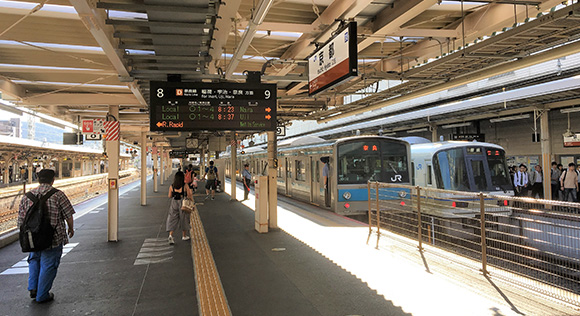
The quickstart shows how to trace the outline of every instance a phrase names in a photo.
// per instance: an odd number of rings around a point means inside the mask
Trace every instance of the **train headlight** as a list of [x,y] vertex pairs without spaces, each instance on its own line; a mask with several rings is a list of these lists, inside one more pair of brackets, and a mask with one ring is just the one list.
[[405,198],[407,196],[407,192],[405,191],[400,191],[398,194],[400,198]]
[[351,193],[349,192],[345,192],[344,194],[343,192],[343,197],[345,200],[349,200],[351,197]]

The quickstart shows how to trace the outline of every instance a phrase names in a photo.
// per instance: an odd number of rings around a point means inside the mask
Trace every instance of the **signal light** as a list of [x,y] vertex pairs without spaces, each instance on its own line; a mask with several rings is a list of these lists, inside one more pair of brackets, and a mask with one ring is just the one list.
[[454,207],[454,209],[457,205],[455,201],[453,202],[452,203],[452,207]]
[[401,201],[400,204],[401,206],[405,206],[405,202],[403,201]]
[[347,210],[350,206],[350,204],[349,203],[345,203],[344,206]]
[[508,201],[506,200],[504,200],[503,203],[504,206],[508,206]]

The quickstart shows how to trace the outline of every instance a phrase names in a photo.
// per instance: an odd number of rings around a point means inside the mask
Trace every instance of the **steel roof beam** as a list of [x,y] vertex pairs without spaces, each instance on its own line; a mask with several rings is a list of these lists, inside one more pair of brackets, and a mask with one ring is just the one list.
[[22,99],[26,97],[26,89],[20,85],[16,84],[11,81],[7,79],[4,79],[0,77],[0,90],[4,94],[16,99]]
[[162,6],[158,5],[136,4],[113,3],[105,2],[97,2],[97,8],[112,10],[132,12],[143,13],[147,13],[148,10],[171,13],[199,13],[204,9],[209,10],[213,9],[211,3],[201,3],[197,5],[193,2],[188,3],[188,5],[180,6],[164,5]]
[[[402,25],[414,18],[439,2],[436,0],[397,0],[391,5],[384,9],[374,17],[374,21],[370,22],[368,26],[374,35],[384,35],[394,33],[400,30]],[[362,51],[373,43],[378,39],[371,37],[366,38],[358,44],[358,50]]]
[[[193,28],[211,28],[212,26],[207,24],[204,22],[163,22],[155,21],[133,20],[127,20],[109,19],[105,19],[106,24],[115,25],[119,25],[139,27],[149,28],[150,27],[162,27],[176,29],[185,30],[189,30]],[[84,1],[82,0],[72,0],[75,1]]]
[[213,36],[216,39],[211,43],[211,47],[209,53],[213,61],[209,66],[209,72],[213,74],[217,73],[217,69],[220,65],[224,47],[226,46],[229,36],[230,31],[233,27],[231,22],[235,19],[241,3],[241,0],[228,0],[227,5],[220,6],[218,13],[222,18],[217,20],[215,24],[215,28]]
[[349,117],[353,115],[370,111],[408,100],[431,94],[462,85],[485,79],[497,75],[507,72],[516,70],[531,66],[542,62],[559,58],[576,53],[580,50],[580,41],[562,46],[515,61],[508,63],[502,64],[478,71],[475,71],[468,74],[449,81],[445,83],[414,91],[410,93],[368,106],[364,106],[357,110],[340,113],[328,118],[320,119],[319,122],[322,123],[341,118]]
[[86,93],[56,93],[44,95],[28,99],[24,99],[21,104],[24,105],[36,105],[40,104],[45,105],[66,105],[73,104],[77,106],[110,105],[108,104],[127,105],[142,105],[136,98],[134,94],[128,93],[92,93],[88,92]]
[[197,61],[209,61],[212,59],[211,56],[180,56],[158,55],[133,55],[129,54],[124,57],[129,61],[143,61],[147,60],[166,61],[186,62]]
[[[70,0],[70,2],[74,7],[81,19],[81,20],[103,50],[120,77],[130,77],[128,70],[123,61],[122,54],[115,46],[116,43],[112,36],[112,31],[107,28],[103,23],[103,15],[97,11],[95,7],[93,7],[94,3],[93,1],[85,0]],[[139,102],[143,105],[147,105],[147,103],[140,91],[128,84],[129,87]]]

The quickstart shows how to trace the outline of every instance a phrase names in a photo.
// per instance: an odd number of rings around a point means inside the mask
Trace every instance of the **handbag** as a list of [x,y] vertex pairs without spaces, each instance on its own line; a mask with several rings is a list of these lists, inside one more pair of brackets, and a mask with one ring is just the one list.
[[188,199],[184,199],[182,205],[181,210],[188,213],[194,212],[193,211],[195,207],[195,205],[193,201],[194,200]]

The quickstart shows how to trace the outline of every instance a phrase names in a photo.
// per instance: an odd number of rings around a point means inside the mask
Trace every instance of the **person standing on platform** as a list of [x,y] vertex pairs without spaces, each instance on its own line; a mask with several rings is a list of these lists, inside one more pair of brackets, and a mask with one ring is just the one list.
[[536,165],[530,176],[530,180],[532,191],[532,198],[536,198],[537,195],[539,199],[544,199],[543,184],[543,175],[541,166],[537,165]]
[[329,157],[322,157],[321,160],[324,164],[322,172],[323,176],[324,189],[325,195],[325,205],[326,207],[330,207],[330,189],[329,176],[330,172],[329,161]]
[[578,175],[576,172],[574,163],[570,163],[568,169],[563,171],[560,178],[560,182],[561,188],[564,193],[563,196],[563,200],[567,202],[569,198],[569,195],[572,195],[572,202],[577,202],[578,180]]
[[166,230],[169,232],[168,241],[171,246],[175,243],[173,234],[180,226],[182,230],[182,240],[186,241],[190,239],[187,233],[190,229],[190,214],[181,210],[182,206],[183,200],[187,198],[192,198],[192,193],[189,186],[185,185],[184,176],[184,172],[179,171],[175,174],[173,184],[170,186],[168,195],[171,199],[171,202],[166,223]]
[[191,163],[184,171],[185,177],[185,184],[187,184],[191,190],[192,189],[193,177],[193,167]]
[[248,200],[248,196],[250,192],[250,189],[252,177],[250,172],[249,171],[249,164],[246,163],[242,172],[242,178],[244,185],[244,198],[242,201]]
[[553,161],[551,165],[551,180],[552,200],[558,200],[560,199],[559,192],[560,192],[559,179],[561,175],[561,173],[557,166],[557,162]]
[[528,189],[528,176],[527,171],[526,173],[527,168],[524,164],[520,164],[519,169],[519,171],[515,173],[514,178],[514,185],[516,189],[516,196],[527,197]]
[[217,177],[218,179],[217,173],[218,171],[214,164],[213,160],[209,162],[209,167],[206,167],[205,172],[204,179],[207,179],[206,184],[206,198],[207,200],[210,196],[210,191],[211,193],[211,200],[215,200],[215,192],[217,185]]
[[[39,303],[45,303],[54,300],[54,294],[50,292],[54,280],[56,276],[63,250],[63,246],[68,243],[68,238],[74,237],[74,222],[73,215],[75,212],[71,202],[63,192],[52,187],[55,179],[55,171],[50,169],[42,169],[38,174],[39,187],[29,191],[39,199],[43,196],[51,191],[51,196],[46,200],[47,212],[54,230],[51,247],[47,249],[30,253],[27,260],[29,265],[28,289],[30,293],[30,297]],[[19,228],[24,221],[26,214],[33,204],[33,201],[25,195],[22,199],[19,206],[18,225]],[[68,227],[68,232],[65,225],[65,220]]]

